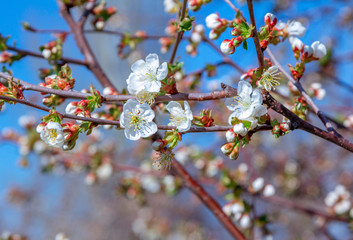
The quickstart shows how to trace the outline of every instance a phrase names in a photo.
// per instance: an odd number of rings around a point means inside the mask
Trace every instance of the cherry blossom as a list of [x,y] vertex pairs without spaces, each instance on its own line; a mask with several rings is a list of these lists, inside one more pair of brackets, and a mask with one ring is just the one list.
[[184,106],[185,110],[183,110],[183,109],[179,103],[174,101],[170,101],[166,107],[166,108],[170,113],[171,118],[169,124],[167,125],[172,126],[176,126],[177,128],[180,132],[184,132],[189,130],[191,126],[191,122],[193,119],[193,115],[190,109],[190,108],[189,104],[185,101],[184,102]]

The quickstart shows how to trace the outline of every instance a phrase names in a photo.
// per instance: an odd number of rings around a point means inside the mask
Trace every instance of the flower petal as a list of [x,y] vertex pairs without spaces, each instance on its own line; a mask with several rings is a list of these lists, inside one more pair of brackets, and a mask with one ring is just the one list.
[[132,64],[131,69],[132,72],[140,72],[143,68],[144,70],[146,66],[146,62],[144,60],[140,59],[141,60],[138,60],[134,63]]
[[157,132],[158,129],[156,124],[153,122],[149,122],[145,124],[144,124],[140,130],[141,137],[148,137],[152,135]]
[[230,111],[234,111],[237,107],[238,103],[238,101],[236,97],[231,97],[233,98],[226,98],[226,99],[225,103],[227,107]]
[[120,116],[120,127],[125,128],[125,122],[124,117],[125,119],[124,112],[122,112]]
[[183,108],[181,106],[178,102],[172,101],[168,103],[166,107],[167,110],[172,114],[178,112],[179,114],[179,110]]
[[141,138],[141,136],[140,131],[136,131],[135,128],[125,128],[124,132],[127,139],[132,140],[137,140]]
[[261,105],[262,105],[263,100],[262,95],[259,89],[255,88],[257,89],[254,89],[254,90],[251,97],[251,102],[254,103]]
[[245,81],[239,81],[238,86],[238,87],[237,91],[239,96],[243,98],[249,98],[252,92],[252,88],[251,84]]
[[146,62],[150,69],[157,71],[156,70],[158,69],[159,65],[159,59],[157,54],[149,54],[146,58]]
[[135,105],[139,105],[139,102],[135,99],[130,99],[124,104],[123,108],[123,112],[125,113],[127,112],[125,111],[130,112],[137,106]]
[[166,62],[165,62],[161,64],[161,67],[160,65],[157,71],[157,80],[162,80],[166,78],[168,74],[168,66]]
[[140,115],[142,116],[145,121],[150,122],[154,119],[155,115],[154,111],[153,111],[147,103],[144,103],[140,105],[139,108],[141,110]]
[[267,112],[267,111],[266,107],[262,105],[259,105],[255,108],[253,116],[256,117],[260,117],[266,114]]
[[144,83],[146,84],[144,86],[146,91],[149,92],[153,92],[158,93],[160,90],[161,86],[161,82],[158,80],[154,81],[150,81]]

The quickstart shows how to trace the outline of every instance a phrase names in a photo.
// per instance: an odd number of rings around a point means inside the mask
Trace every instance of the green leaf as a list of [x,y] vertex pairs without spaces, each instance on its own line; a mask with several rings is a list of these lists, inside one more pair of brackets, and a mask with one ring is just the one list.
[[244,41],[243,44],[243,48],[246,50],[248,50],[248,46],[247,41]]

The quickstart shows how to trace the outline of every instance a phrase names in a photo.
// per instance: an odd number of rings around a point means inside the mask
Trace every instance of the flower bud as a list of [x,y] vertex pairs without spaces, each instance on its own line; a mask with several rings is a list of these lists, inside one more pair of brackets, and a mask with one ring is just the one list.
[[290,129],[290,127],[288,123],[287,122],[283,122],[278,126],[280,126],[280,130],[283,132],[288,132]]
[[307,58],[309,58],[313,56],[314,51],[312,47],[307,45],[305,47],[304,45],[303,51],[303,53],[302,51],[304,57]]
[[216,39],[221,35],[216,31],[212,30],[209,32],[209,36],[210,40],[215,40]]
[[224,39],[220,46],[221,51],[225,54],[228,55],[230,55],[234,53],[235,52],[235,48],[232,41],[226,39],[225,41]]
[[272,130],[272,134],[280,134],[281,130],[279,125],[275,125]]
[[195,11],[199,10],[202,5],[203,1],[202,3],[202,0],[189,0],[188,3],[188,8],[193,11]]
[[216,29],[221,27],[222,26],[222,22],[218,14],[214,13],[213,13],[209,15],[208,15],[205,20],[206,22],[206,26],[211,29]]
[[230,143],[235,141],[236,137],[236,135],[232,129],[230,131],[229,129],[226,133],[226,138],[227,142],[228,142]]
[[230,153],[231,153],[232,150],[235,144],[233,143],[227,143],[223,145],[222,144],[221,150],[223,154],[228,155]]
[[232,151],[228,156],[230,159],[235,160],[238,158],[239,154],[239,144],[236,144]]
[[263,191],[263,195],[266,197],[269,197],[274,195],[275,193],[275,189],[273,185],[269,184],[267,184],[264,189]]
[[42,54],[45,59],[49,59],[49,58],[51,55],[51,51],[48,49],[44,49],[42,52]]
[[313,57],[317,59],[321,59],[322,58],[326,55],[327,51],[325,45],[319,42],[320,41],[315,41],[311,46],[313,50]]
[[239,124],[235,124],[233,127],[233,129],[234,133],[239,134],[242,136],[244,136],[248,133],[248,129],[245,127],[243,123],[237,123]]
[[152,143],[152,148],[156,151],[161,151],[165,146],[165,144],[163,140],[157,140]]
[[194,31],[202,34],[203,32],[204,34],[205,29],[203,25],[202,24],[198,24],[194,27]]
[[264,18],[265,24],[269,26],[270,28],[274,27],[277,23],[277,19],[275,15],[271,13],[267,13]]
[[291,44],[293,52],[298,52],[302,51],[304,47],[304,43],[298,38],[295,37],[295,38],[290,37],[289,40]]
[[65,111],[67,114],[74,114],[76,109],[77,109],[77,102],[71,102],[66,106]]
[[254,192],[258,192],[263,189],[264,185],[264,179],[260,177],[256,179],[252,182],[251,187]]

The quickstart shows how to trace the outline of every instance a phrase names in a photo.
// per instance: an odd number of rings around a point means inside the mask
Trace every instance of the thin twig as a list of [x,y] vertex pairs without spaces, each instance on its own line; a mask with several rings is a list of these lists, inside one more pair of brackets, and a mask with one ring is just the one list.
[[251,25],[254,27],[253,32],[253,39],[256,49],[258,59],[259,67],[262,68],[264,67],[264,58],[263,53],[261,48],[260,43],[258,36],[256,25],[255,16],[254,17],[253,1],[251,0],[247,0],[247,3],[250,17]]
[[335,135],[339,137],[342,137],[333,127],[332,125],[327,119],[325,115],[316,105],[304,89],[299,81],[295,81],[291,75],[286,71],[273,54],[270,49],[271,48],[267,48],[267,52],[271,59],[274,63],[286,77],[287,79],[295,85],[300,93],[305,99],[311,108],[319,118],[322,122],[328,131]]

